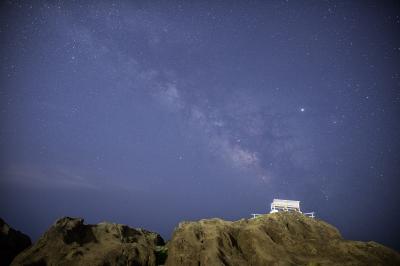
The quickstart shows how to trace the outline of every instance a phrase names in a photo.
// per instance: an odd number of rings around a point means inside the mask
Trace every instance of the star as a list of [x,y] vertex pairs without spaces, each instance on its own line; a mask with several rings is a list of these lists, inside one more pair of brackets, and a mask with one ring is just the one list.
[[305,112],[305,108],[301,107],[300,110],[301,112]]

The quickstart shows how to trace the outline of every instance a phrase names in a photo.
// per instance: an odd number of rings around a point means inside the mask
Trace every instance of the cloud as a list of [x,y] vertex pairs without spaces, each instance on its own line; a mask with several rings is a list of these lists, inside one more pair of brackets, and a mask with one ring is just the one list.
[[8,166],[2,174],[3,181],[28,187],[41,188],[57,188],[80,189],[99,189],[98,185],[93,182],[85,176],[73,171],[70,166],[55,166],[51,167],[33,164],[16,164]]

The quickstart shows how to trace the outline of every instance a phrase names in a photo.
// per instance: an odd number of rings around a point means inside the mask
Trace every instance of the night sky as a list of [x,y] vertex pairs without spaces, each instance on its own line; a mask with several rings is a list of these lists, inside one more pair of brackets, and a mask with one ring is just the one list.
[[0,216],[12,226],[28,234],[35,240],[58,218],[65,216],[83,217],[89,223],[109,221],[160,232],[166,240],[180,221],[214,217],[232,220],[250,217],[251,213],[266,213],[273,198],[300,200],[304,211],[315,211],[318,217],[336,226],[347,239],[376,241],[400,250],[400,137],[400,4],[388,1],[159,1],[1,1],[0,12]]

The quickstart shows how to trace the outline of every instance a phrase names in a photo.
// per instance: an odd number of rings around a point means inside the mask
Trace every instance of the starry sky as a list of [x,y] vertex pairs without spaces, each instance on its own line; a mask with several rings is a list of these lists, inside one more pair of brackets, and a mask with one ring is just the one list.
[[250,217],[251,213],[266,213],[273,198],[300,200],[304,211],[315,211],[318,217],[338,227],[346,239],[373,240],[400,250],[399,208],[400,132],[400,4],[389,1],[59,1],[1,1],[0,11],[0,215],[11,225],[36,239],[58,218],[66,215],[84,217],[88,223],[112,221],[159,232],[168,240],[179,221],[215,217],[233,220]]

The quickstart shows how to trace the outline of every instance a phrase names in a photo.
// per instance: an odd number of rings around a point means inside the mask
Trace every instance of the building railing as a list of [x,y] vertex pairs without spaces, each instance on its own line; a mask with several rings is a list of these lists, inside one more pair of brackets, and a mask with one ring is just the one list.
[[[299,212],[306,216],[311,218],[315,218],[315,212],[309,212],[305,213]],[[265,214],[254,214],[256,213],[250,215],[252,216],[251,219],[254,219],[262,216]]]
[[304,215],[312,218],[315,218],[315,212],[310,212],[306,213],[303,213]]

